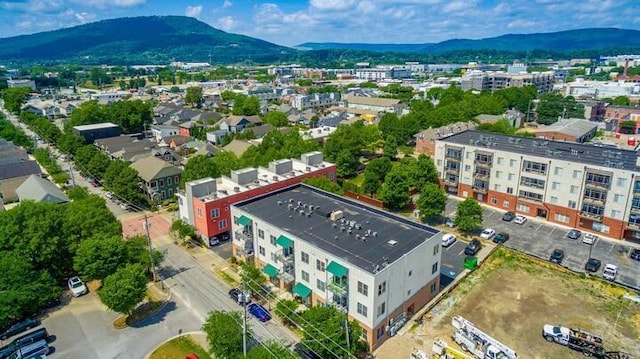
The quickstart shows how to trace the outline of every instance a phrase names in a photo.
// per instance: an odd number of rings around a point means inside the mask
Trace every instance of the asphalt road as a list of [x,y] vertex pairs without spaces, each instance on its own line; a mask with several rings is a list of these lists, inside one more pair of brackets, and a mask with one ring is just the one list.
[[[543,259],[548,260],[553,250],[557,248],[565,251],[565,257],[561,265],[574,271],[585,273],[584,267],[589,257],[596,258],[602,261],[602,267],[596,275],[601,275],[605,264],[609,263],[619,265],[619,270],[616,282],[636,288],[640,288],[640,261],[634,261],[629,258],[630,245],[621,241],[603,238],[598,239],[594,245],[582,244],[582,237],[577,240],[570,239],[566,236],[570,228],[552,224],[541,219],[530,218],[524,225],[518,225],[512,222],[502,222],[502,215],[506,212],[484,207],[483,222],[484,228],[492,228],[498,232],[504,232],[510,234],[510,239],[505,243],[506,247],[512,248]],[[457,199],[451,198],[447,204],[446,214],[450,216],[456,211]]]

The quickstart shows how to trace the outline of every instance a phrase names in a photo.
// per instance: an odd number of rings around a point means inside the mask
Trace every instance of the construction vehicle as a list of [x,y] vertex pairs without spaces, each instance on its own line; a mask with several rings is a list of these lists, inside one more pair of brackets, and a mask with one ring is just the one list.
[[454,341],[465,351],[469,352],[477,358],[482,359],[517,359],[517,355],[515,351],[511,349],[477,328],[473,323],[460,316],[453,316],[452,323],[455,329],[453,336]]
[[561,326],[547,325],[543,325],[543,330],[542,334],[545,339],[550,342],[554,342],[568,347],[571,349],[581,352],[586,356],[594,356],[598,358],[605,358],[606,352],[603,346],[603,340],[599,337],[593,334],[577,328],[569,328]]
[[472,357],[449,346],[446,342],[440,339],[434,342],[432,346],[432,350],[435,355],[435,359],[472,359]]

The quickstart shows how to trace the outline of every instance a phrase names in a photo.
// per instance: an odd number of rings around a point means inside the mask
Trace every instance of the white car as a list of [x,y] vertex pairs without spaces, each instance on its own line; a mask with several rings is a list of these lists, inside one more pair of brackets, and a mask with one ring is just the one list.
[[107,192],[105,192],[105,197],[109,199],[113,199],[113,193],[109,191]]
[[527,218],[526,217],[521,215],[516,215],[513,221],[513,223],[521,225],[527,222]]
[[488,228],[486,229],[484,229],[480,235],[481,238],[487,239],[491,239],[496,233],[494,229]]
[[448,247],[454,243],[457,239],[455,235],[451,234],[445,234],[442,238],[442,246],[444,247]]
[[75,276],[68,279],[68,286],[72,293],[74,297],[78,297],[89,292],[84,282],[77,276]]
[[591,233],[585,233],[585,235],[583,237],[582,243],[593,245],[596,241],[598,238],[598,236]]
[[606,265],[603,272],[603,278],[604,278],[610,281],[614,281],[617,275],[618,267],[619,266],[612,264],[606,264]]

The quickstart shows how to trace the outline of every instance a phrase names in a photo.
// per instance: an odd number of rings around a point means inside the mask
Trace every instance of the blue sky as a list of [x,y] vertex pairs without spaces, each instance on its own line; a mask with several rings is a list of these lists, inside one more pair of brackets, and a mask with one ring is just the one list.
[[640,0],[513,0],[509,1],[487,0],[295,0],[281,1],[235,0],[58,0],[0,0],[0,38],[72,26],[103,19],[132,16],[153,15],[185,15],[195,17],[215,27],[226,31],[248,35],[283,45],[290,46],[305,42],[419,43],[441,41],[453,38],[481,38],[513,33],[547,32],[588,27],[612,27],[640,29]]

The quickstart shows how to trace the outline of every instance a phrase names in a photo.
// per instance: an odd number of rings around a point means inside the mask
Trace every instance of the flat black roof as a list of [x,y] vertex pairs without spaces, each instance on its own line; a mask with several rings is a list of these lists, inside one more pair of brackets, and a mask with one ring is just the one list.
[[[249,214],[280,228],[285,231],[330,253],[341,260],[371,273],[375,273],[382,268],[385,260],[389,265],[422,243],[429,240],[439,233],[439,230],[344,197],[318,190],[312,187],[300,184],[241,203],[233,205]],[[344,220],[331,221],[330,214],[338,209],[344,213]],[[396,241],[393,245],[387,242]]]
[[473,130],[469,130],[438,140],[447,143],[457,145],[471,146],[520,154],[581,163],[588,165],[601,166],[613,169],[622,169],[636,171],[640,171],[640,167],[636,163],[638,155],[636,151],[621,149],[613,149],[609,147],[602,147],[591,144],[583,144],[571,142],[555,141],[490,133]]

